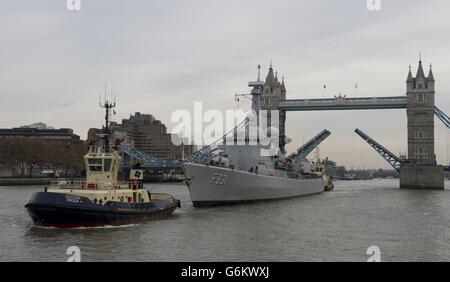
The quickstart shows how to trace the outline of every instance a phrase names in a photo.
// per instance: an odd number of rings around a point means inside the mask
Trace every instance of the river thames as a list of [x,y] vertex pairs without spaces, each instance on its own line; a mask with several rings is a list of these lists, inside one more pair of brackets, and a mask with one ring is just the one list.
[[42,191],[44,187],[0,187],[0,261],[66,261],[69,256],[65,253],[69,246],[79,246],[82,261],[299,261],[366,261],[370,257],[365,253],[370,246],[379,247],[381,261],[450,261],[450,182],[446,182],[446,191],[420,191],[398,190],[398,180],[373,180],[369,181],[348,181],[336,182],[336,190],[316,195],[279,201],[254,203],[246,205],[197,209],[192,207],[187,187],[183,185],[156,184],[146,186],[156,191],[171,194],[181,200],[182,208],[177,210],[171,219],[120,227],[111,227],[64,229],[34,227],[24,207],[34,191]]

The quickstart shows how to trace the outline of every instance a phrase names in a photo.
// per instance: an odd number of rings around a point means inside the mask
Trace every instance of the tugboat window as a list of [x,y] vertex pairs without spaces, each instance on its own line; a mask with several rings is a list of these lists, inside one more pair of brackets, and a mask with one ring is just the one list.
[[98,172],[102,171],[102,159],[98,158],[90,158],[92,159],[88,159],[89,169],[91,171]]
[[111,168],[112,159],[104,159],[104,172],[108,172],[112,169]]

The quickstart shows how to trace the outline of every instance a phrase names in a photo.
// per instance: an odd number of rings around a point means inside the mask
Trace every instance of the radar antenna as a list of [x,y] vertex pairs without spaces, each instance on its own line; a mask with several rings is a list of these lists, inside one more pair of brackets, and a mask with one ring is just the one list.
[[[105,100],[103,104],[101,103],[100,102],[100,107],[105,109],[105,125],[103,131],[103,136],[104,144],[106,148],[109,148],[109,143],[110,127],[109,129],[110,117],[111,111],[115,111],[113,110],[116,106],[116,101],[112,102],[108,101],[105,97]],[[106,98],[106,86],[105,88],[105,96]]]

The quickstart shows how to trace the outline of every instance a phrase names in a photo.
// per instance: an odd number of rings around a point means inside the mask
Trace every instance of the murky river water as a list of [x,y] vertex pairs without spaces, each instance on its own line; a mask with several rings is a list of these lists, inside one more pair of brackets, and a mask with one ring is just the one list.
[[[368,246],[377,246],[381,251],[381,261],[450,261],[450,191],[413,191],[399,190],[397,180],[364,181],[338,182],[335,191],[312,196],[280,201],[255,203],[247,205],[199,209],[193,208],[186,185],[148,185],[157,191],[171,194],[182,201],[182,208],[176,211],[172,219],[121,227],[68,229],[40,228],[33,227],[24,207],[33,192],[40,190],[44,187],[0,187],[0,261],[67,261],[66,249],[70,246],[79,246],[82,261],[366,261],[369,257],[366,253]],[[446,188],[450,190],[450,182],[446,182]]]

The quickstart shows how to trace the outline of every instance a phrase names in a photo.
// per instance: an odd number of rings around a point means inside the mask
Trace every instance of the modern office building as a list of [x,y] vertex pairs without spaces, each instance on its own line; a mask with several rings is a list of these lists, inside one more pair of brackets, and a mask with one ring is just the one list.
[[[124,140],[132,145],[139,150],[156,157],[164,159],[181,159],[183,152],[183,146],[185,155],[190,155],[195,149],[193,145],[186,144],[182,146],[177,146],[172,143],[172,134],[167,133],[167,127],[160,121],[150,114],[144,114],[137,112],[128,119],[123,119],[121,124],[117,123],[112,123],[110,127],[113,139],[119,139]],[[99,136],[103,131],[100,129],[91,128],[88,133],[88,141],[92,141],[94,140],[98,142]]]

